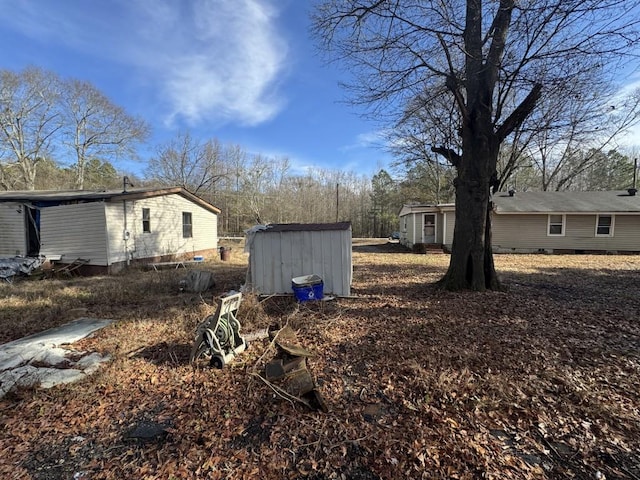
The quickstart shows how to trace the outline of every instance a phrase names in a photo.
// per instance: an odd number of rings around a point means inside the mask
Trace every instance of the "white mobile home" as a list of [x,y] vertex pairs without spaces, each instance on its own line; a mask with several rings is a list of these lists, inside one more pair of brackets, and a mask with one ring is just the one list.
[[43,256],[61,263],[70,263],[79,258],[88,260],[89,271],[113,272],[132,262],[146,262],[212,254],[217,250],[217,217],[219,209],[180,187],[160,189],[131,189],[127,191],[32,191],[0,193],[0,220],[4,227],[0,233],[0,257],[25,256]]
[[[629,252],[640,253],[640,198],[632,189],[628,191],[601,191],[583,192],[575,191],[553,192],[500,192],[493,195],[492,224],[492,245],[495,252],[556,252]],[[440,245],[446,250],[450,250],[453,239],[453,231],[455,223],[455,204],[440,205],[406,205],[400,211],[401,243],[410,248],[417,243],[434,243]]]
[[249,269],[247,277],[247,286],[263,295],[278,294],[289,294],[293,292],[292,278],[308,275],[319,275],[322,279],[324,293],[339,296],[349,296],[352,279],[352,245],[351,224],[347,222],[325,224],[277,224],[253,227],[247,234],[246,249],[249,253]]

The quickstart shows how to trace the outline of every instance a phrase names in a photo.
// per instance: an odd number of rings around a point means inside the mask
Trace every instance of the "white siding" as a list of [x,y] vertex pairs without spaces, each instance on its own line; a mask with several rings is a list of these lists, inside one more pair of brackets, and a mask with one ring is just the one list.
[[323,280],[323,293],[341,296],[349,296],[352,279],[351,230],[298,231],[278,232],[260,231],[255,234],[249,245],[250,253],[250,286],[261,294],[279,294],[292,293],[291,280],[295,277],[313,274],[319,275]]
[[455,224],[455,212],[451,211],[449,212],[444,212],[443,216],[447,217],[446,218],[445,232],[444,233],[445,237],[443,243],[449,250],[452,247]]
[[[441,212],[431,208],[416,212],[408,213],[400,217],[401,235],[401,243],[407,247],[412,248],[414,244],[424,242],[423,234],[424,230],[424,214],[434,214],[436,223],[436,234],[435,243],[450,246],[453,238],[453,230],[455,222],[455,213],[452,211],[447,211]],[[406,232],[403,228],[406,220]]]
[[615,215],[615,224],[614,235],[615,249],[620,251],[624,250],[629,251],[640,251],[640,215]]
[[[126,252],[134,250],[133,241],[133,232],[129,230],[129,239],[125,242],[124,236],[125,230],[125,216],[129,225],[129,218],[133,218],[133,202],[115,202],[105,204],[105,214],[108,260],[109,265],[119,262],[123,262],[127,260],[127,256]],[[125,204],[127,208],[126,216],[124,210]]]
[[400,217],[400,243],[405,246],[409,248],[415,243],[414,239],[415,233],[415,227],[414,214],[410,213],[406,213]]
[[107,266],[107,246],[105,230],[105,204],[101,202],[85,203],[47,207],[41,209],[40,231],[41,245],[40,253],[45,256],[62,255],[62,262],[70,262],[78,258],[89,259],[91,265]]
[[21,203],[4,203],[0,204],[0,257],[26,256],[26,233],[24,219],[25,219],[24,208]]
[[[179,255],[217,248],[217,215],[177,194],[171,194],[126,202],[126,220],[123,202],[108,203],[106,211],[110,258],[111,263],[127,260],[126,251],[129,251],[132,259],[139,259],[170,255]],[[191,212],[193,229],[191,238],[183,238],[182,212]],[[143,232],[143,208],[150,208],[150,232]],[[125,228],[129,233],[129,239],[125,241],[124,236]]]

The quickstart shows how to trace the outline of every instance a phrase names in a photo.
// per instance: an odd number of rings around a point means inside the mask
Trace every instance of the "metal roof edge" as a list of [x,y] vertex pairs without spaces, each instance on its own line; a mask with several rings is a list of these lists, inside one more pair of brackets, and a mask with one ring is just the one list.
[[178,194],[206,209],[218,215],[222,211],[203,199],[192,193],[182,187],[151,188],[139,188],[128,191],[106,190],[87,191],[81,190],[50,190],[16,191],[0,192],[0,203],[4,202],[29,201],[33,202],[54,201],[97,201],[101,200],[106,201],[134,200],[174,194]]
[[283,232],[292,231],[326,231],[351,230],[351,221],[344,221],[346,222],[322,223],[296,223],[274,224],[267,224],[264,229],[257,230],[255,233]]

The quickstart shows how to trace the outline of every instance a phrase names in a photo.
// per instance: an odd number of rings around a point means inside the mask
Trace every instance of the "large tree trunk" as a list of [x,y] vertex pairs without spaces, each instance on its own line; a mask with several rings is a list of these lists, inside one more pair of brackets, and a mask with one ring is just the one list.
[[470,289],[480,291],[488,289],[495,290],[499,288],[499,283],[495,269],[491,241],[490,196],[489,177],[486,181],[468,180],[459,177],[456,183],[456,215],[454,231],[454,237],[449,268],[445,276],[442,280],[442,286],[449,290],[457,290]]
[[486,108],[482,107],[473,111],[467,122],[463,127],[463,154],[457,167],[458,177],[455,182],[456,192],[456,212],[453,243],[449,268],[441,283],[447,290],[457,290],[470,289],[480,291],[500,288],[494,264],[491,240],[490,194],[492,181],[496,171],[499,144],[490,123],[486,118],[491,116]]
[[464,36],[466,81],[464,85],[465,95],[459,90],[461,86],[452,75],[447,80],[447,86],[453,94],[462,114],[461,132],[462,136],[462,154],[456,166],[458,174],[456,181],[456,215],[452,250],[449,268],[442,282],[445,288],[451,290],[470,289],[480,291],[499,287],[494,265],[491,243],[490,204],[490,187],[496,172],[497,160],[501,138],[494,129],[492,108],[494,91],[498,72],[497,67],[504,48],[504,43],[514,0],[500,0],[501,9],[494,22],[494,37],[486,57],[483,51],[482,14],[482,0],[467,0]]

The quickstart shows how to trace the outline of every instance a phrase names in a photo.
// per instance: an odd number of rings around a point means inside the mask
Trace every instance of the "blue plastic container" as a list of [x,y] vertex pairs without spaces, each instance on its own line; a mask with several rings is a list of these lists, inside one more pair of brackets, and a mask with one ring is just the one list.
[[319,300],[323,299],[323,283],[322,278],[317,275],[304,275],[306,276],[294,277],[292,280],[292,288],[296,299],[300,302]]

